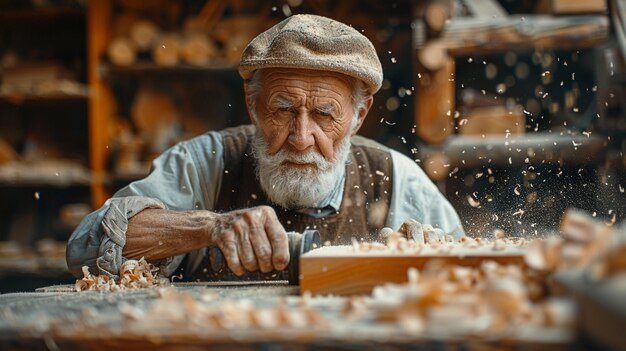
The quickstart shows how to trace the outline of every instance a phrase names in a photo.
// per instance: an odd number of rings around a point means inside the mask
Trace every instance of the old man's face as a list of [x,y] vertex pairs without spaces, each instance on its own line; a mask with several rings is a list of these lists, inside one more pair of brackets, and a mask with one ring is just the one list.
[[257,159],[257,172],[261,185],[271,201],[284,207],[317,207],[332,191],[343,175],[350,148],[350,137],[364,117],[354,108],[352,99],[353,89],[351,78],[338,73],[307,70],[279,69],[267,69],[260,72],[260,88],[253,98],[251,111],[252,117],[257,127],[257,133],[253,145],[254,152]]

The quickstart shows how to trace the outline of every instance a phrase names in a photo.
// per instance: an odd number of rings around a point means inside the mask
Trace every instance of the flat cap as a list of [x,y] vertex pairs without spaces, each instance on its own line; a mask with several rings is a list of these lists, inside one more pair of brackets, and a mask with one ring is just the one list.
[[244,50],[239,66],[239,72],[243,79],[249,79],[255,70],[266,68],[296,68],[339,72],[361,80],[368,86],[368,90],[373,94],[380,89],[383,78],[382,66],[372,43],[363,35],[353,28],[340,22],[325,17],[314,15],[294,15],[282,21],[253,39]]

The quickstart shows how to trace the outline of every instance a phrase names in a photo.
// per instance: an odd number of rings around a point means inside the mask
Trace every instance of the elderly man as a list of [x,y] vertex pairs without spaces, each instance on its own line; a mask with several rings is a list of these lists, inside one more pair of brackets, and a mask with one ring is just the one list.
[[323,241],[345,245],[353,238],[374,240],[381,227],[397,228],[407,219],[412,218],[439,228],[457,237],[464,232],[456,212],[419,167],[410,159],[373,141],[355,135],[372,105],[374,93],[379,90],[383,79],[381,64],[370,41],[353,28],[325,17],[309,15],[297,15],[288,18],[253,39],[242,55],[238,73],[244,78],[245,100],[252,124],[205,134],[174,146],[156,159],[148,176],[121,189],[98,210],[86,217],[69,240],[67,254],[68,265],[75,276],[82,276],[81,267],[87,264],[94,273],[116,275],[124,259],[141,257],[160,266],[162,274],[169,275],[182,268],[186,275],[195,279],[219,279],[215,259],[208,254],[208,247],[217,246],[221,251],[228,267],[236,275],[252,272],[264,273],[283,270],[289,262],[287,231],[303,231],[308,228],[319,229]]

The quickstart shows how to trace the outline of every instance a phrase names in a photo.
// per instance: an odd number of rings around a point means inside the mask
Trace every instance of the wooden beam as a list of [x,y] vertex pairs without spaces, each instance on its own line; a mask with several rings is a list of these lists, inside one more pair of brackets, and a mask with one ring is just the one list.
[[91,187],[92,207],[99,208],[109,196],[104,185],[106,173],[106,165],[108,154],[109,137],[108,128],[113,109],[114,99],[112,93],[102,78],[99,68],[100,60],[106,51],[110,39],[111,5],[110,0],[88,1],[88,16],[87,20],[88,36],[87,70],[90,89],[89,104],[89,131],[90,165],[92,173],[92,183]]
[[553,163],[576,165],[596,163],[600,163],[604,160],[603,152],[605,140],[599,136],[571,135],[555,135],[551,133],[530,133],[522,135],[515,135],[507,137],[493,136],[466,136],[449,138],[440,150],[448,157],[448,171],[457,167],[461,169],[466,169],[482,167],[503,167],[514,165]]
[[609,30],[609,22],[606,16],[599,15],[560,17],[556,17],[541,15],[530,15],[522,17],[512,16],[485,21],[484,19],[460,18],[455,19],[448,24],[441,38],[437,40],[438,44],[443,46],[453,55],[477,53],[499,52],[507,50],[519,50],[524,48],[539,47],[558,49],[579,48],[595,46],[607,39]]
[[497,1],[493,0],[464,0],[464,5],[467,7],[469,11],[474,17],[486,19],[487,18],[504,18],[508,16],[507,12]]
[[606,12],[607,8],[607,0],[551,0],[551,13],[556,14],[581,14],[602,13]]

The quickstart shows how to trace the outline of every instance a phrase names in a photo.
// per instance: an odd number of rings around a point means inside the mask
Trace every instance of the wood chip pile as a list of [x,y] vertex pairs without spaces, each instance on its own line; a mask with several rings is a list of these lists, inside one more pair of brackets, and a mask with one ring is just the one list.
[[153,264],[149,263],[142,257],[140,260],[127,260],[121,265],[119,279],[114,278],[106,275],[92,275],[89,271],[88,266],[83,266],[82,269],[84,276],[82,279],[76,281],[75,286],[75,291],[88,291],[113,292],[128,289],[148,288],[158,286],[165,286],[170,284],[168,278],[158,277],[158,269]]
[[129,304],[123,304],[118,307],[130,327],[134,326],[140,329],[155,330],[162,328],[200,328],[204,330],[223,331],[236,330],[266,330],[276,328],[289,328],[302,329],[314,327],[319,329],[328,327],[329,323],[318,311],[311,307],[303,304],[287,307],[285,303],[266,306],[259,306],[251,299],[246,298],[236,299],[219,299],[218,295],[207,290],[199,297],[170,287],[157,289],[159,301],[146,310]]

